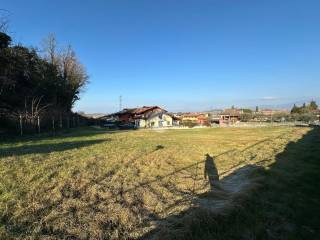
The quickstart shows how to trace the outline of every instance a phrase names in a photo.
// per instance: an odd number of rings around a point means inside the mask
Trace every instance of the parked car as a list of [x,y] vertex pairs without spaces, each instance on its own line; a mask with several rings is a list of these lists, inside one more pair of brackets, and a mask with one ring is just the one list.
[[118,126],[117,122],[111,121],[109,122],[105,122],[102,126],[109,129],[117,129],[118,127]]

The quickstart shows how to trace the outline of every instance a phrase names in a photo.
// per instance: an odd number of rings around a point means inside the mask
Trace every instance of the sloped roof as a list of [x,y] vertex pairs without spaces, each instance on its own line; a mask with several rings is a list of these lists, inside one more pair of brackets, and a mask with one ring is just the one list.
[[138,115],[134,118],[138,119],[140,118],[144,119],[148,119],[161,115],[166,113],[166,111],[164,110],[160,111],[153,111],[145,112],[147,113],[140,115]]
[[186,113],[181,116],[183,117],[201,117],[205,115],[202,113]]
[[133,114],[136,109],[137,108],[126,108],[118,112],[114,113],[114,115],[118,115],[129,114]]
[[158,109],[162,112],[167,112],[167,111],[157,106],[142,106],[144,107],[136,108],[126,108],[122,110],[112,114],[104,116],[104,117],[119,116],[128,114],[135,118],[142,117],[140,116],[149,112],[153,112],[153,110]]
[[[135,115],[134,118],[137,119],[148,119],[162,114],[167,113],[167,111],[157,106],[147,107],[144,106],[144,107],[137,109],[137,111],[135,111]],[[158,111],[155,111],[156,110]]]
[[183,118],[180,116],[176,116],[175,114],[171,113],[167,113],[167,115],[171,116],[173,120],[180,120]]
[[240,111],[237,109],[226,109],[220,114],[225,115],[240,116]]
[[164,111],[163,109],[157,106],[144,106],[140,108],[136,108],[135,111],[134,109],[132,113],[137,114],[142,114],[146,112],[151,111],[155,109],[160,109]]

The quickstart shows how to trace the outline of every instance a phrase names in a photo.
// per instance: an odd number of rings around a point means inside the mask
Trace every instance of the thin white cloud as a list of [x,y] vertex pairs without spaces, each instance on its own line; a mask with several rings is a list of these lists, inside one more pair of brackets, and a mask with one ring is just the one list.
[[280,98],[276,97],[270,96],[264,96],[266,97],[262,97],[261,100],[265,100],[269,101],[273,100],[277,100]]

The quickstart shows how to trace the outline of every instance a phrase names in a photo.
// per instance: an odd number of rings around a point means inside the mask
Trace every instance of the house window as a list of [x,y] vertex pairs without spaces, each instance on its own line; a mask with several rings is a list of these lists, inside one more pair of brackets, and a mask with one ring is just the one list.
[[167,125],[169,126],[170,125],[170,121],[167,121]]

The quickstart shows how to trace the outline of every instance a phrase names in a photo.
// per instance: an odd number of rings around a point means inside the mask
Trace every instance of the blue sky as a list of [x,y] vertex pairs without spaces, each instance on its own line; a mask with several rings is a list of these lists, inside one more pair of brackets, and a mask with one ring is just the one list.
[[8,10],[10,14],[10,32],[16,42],[29,46],[40,46],[41,40],[50,33],[55,33],[61,45],[71,44],[90,75],[90,83],[74,109],[89,112],[111,112],[119,109],[119,95],[122,95],[124,107],[133,107],[141,105],[160,105],[171,111],[191,111],[232,106],[278,105],[320,98],[320,1],[314,0],[270,0],[266,1],[248,0],[157,0],[74,1],[50,0],[27,1],[1,0],[0,8]]

